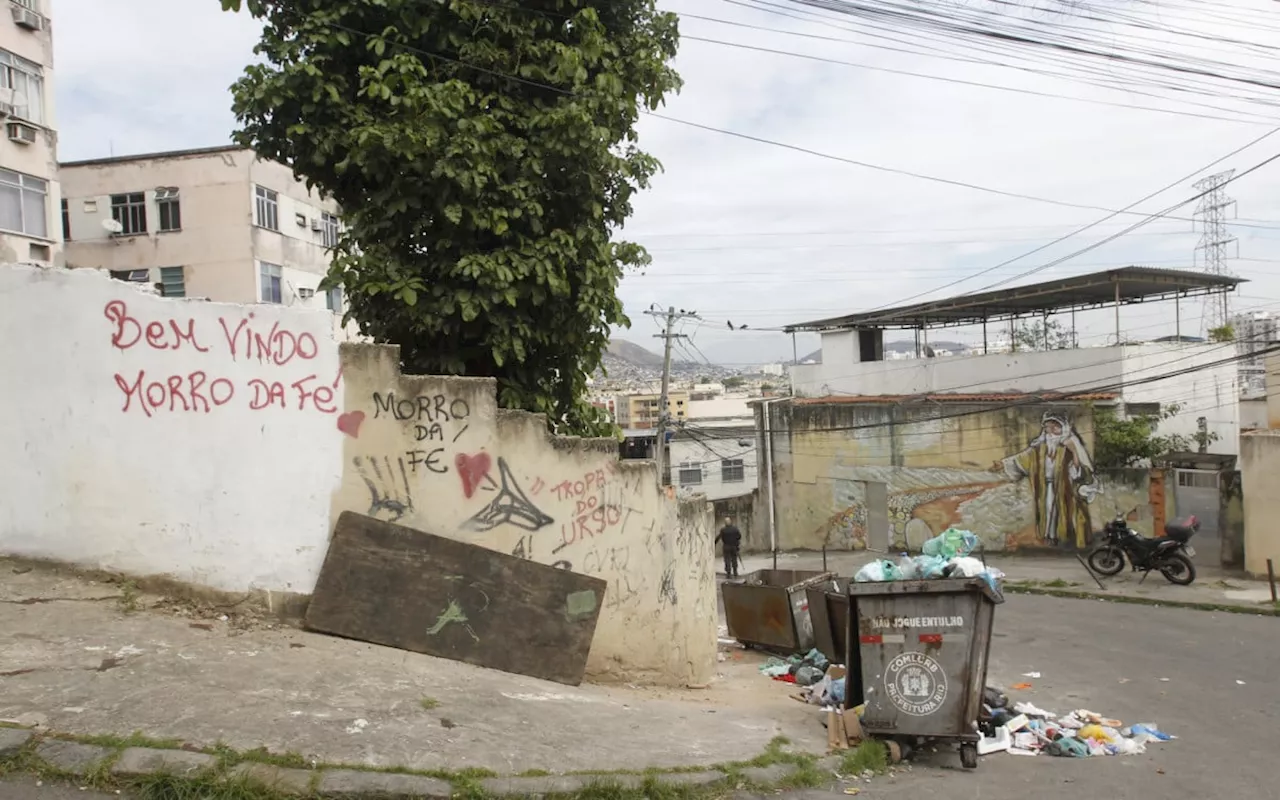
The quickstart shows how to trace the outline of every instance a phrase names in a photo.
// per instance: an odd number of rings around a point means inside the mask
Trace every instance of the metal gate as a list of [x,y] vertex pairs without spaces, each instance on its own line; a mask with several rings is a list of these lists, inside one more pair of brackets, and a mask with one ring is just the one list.
[[1201,522],[1200,531],[1191,543],[1197,554],[1194,560],[1197,564],[1218,565],[1221,561],[1221,540],[1219,528],[1220,502],[1218,471],[1179,469],[1175,471],[1174,501],[1178,522],[1194,514]]

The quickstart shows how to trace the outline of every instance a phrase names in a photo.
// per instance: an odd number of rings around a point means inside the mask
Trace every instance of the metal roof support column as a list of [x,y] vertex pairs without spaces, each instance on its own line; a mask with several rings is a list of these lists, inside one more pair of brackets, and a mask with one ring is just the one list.
[[984,355],[988,354],[988,342],[987,319],[984,314],[982,326],[983,334],[983,353]]
[[1116,344],[1118,347],[1121,343],[1120,308],[1121,288],[1118,279],[1115,283],[1115,326]]
[[1045,350],[1050,350],[1049,331],[1047,321],[1048,311],[1042,311],[1042,329],[1043,341]]
[[1017,352],[1017,341],[1015,331],[1015,321],[1016,317],[1011,316],[1009,320],[1010,352]]
[[1073,349],[1078,347],[1078,338],[1076,324],[1076,309],[1073,307],[1071,311],[1071,325],[1072,345]]

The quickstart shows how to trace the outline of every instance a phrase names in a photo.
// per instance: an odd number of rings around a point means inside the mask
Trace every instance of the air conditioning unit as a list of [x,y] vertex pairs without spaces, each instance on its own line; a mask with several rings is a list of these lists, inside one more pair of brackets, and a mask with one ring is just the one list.
[[13,20],[18,26],[33,31],[39,31],[43,29],[44,25],[44,18],[39,14],[32,10],[16,4],[13,4],[11,9]]
[[304,300],[311,299],[315,294],[315,289],[304,287],[299,289],[298,290],[298,297]]
[[34,126],[20,122],[9,122],[6,127],[9,140],[18,143],[26,145],[35,143],[37,135],[37,130]]
[[310,221],[311,230],[317,232],[322,230],[322,225],[320,220],[316,218],[312,218]]

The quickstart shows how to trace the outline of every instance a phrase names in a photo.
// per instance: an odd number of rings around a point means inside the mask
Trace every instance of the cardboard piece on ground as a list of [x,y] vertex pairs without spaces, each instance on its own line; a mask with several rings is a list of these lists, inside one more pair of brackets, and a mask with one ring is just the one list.
[[572,685],[580,685],[607,585],[604,581],[348,511],[341,513],[305,618],[306,626],[313,630]]
[[846,709],[843,714],[844,726],[848,745],[855,746],[861,742],[865,737],[865,735],[857,715],[852,709]]

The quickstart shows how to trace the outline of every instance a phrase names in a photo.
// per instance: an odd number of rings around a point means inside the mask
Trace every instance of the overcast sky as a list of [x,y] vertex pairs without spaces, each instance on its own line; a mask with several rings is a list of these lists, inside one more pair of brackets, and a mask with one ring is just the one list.
[[[755,0],[756,9],[726,0],[666,0],[665,7],[684,14],[678,67],[686,86],[661,112],[680,119],[845,158],[1015,193],[1107,209],[1120,208],[1210,163],[1280,124],[1280,115],[1236,95],[1211,98],[1166,89],[1149,98],[1122,86],[1123,70],[1115,68],[1114,89],[999,66],[886,50],[891,40],[841,16],[806,17],[790,0]],[[648,246],[655,262],[645,274],[626,277],[621,290],[634,326],[619,336],[656,350],[654,321],[641,313],[652,304],[697,310],[707,322],[684,326],[698,352],[722,363],[755,363],[792,356],[790,336],[751,330],[884,306],[979,272],[1105,216],[1104,212],[1007,197],[859,166],[648,117],[640,124],[641,142],[666,168],[642,197],[625,235]],[[228,89],[250,59],[259,29],[249,16],[222,13],[216,0],[54,0],[59,158],[65,160],[224,144],[234,124]],[[1191,11],[1192,0],[1163,0],[1154,4],[1116,1],[1135,15],[1193,33],[1167,44],[1189,57],[1206,56],[1266,67],[1260,49],[1219,41],[1231,37],[1280,47],[1280,14],[1269,0],[1218,0]],[[1280,201],[1275,197],[1280,161],[1232,183],[1228,191],[1238,202],[1238,254],[1229,266],[1249,282],[1232,301],[1234,309],[1280,309]],[[1020,283],[1130,264],[1191,268],[1198,235],[1187,221],[1165,219]],[[930,299],[983,288],[1118,232],[1139,218],[1126,215],[1018,262],[929,295]],[[1124,308],[1123,323],[1133,338],[1173,333],[1171,304]],[[993,84],[1048,94],[1225,117],[1207,119],[963,85],[938,78]],[[1209,170],[1245,169],[1280,151],[1280,133]],[[1082,344],[1101,344],[1112,331],[1112,311],[1079,314]],[[1063,23],[1101,45],[1131,37],[1128,30],[1077,18]],[[1194,195],[1189,181],[1137,207],[1155,212]],[[860,64],[852,67],[698,41],[692,36]],[[1202,302],[1183,304],[1183,333],[1201,333]],[[930,339],[982,340],[980,330],[932,332]],[[800,355],[817,348],[817,336],[800,336]],[[927,74],[925,78],[875,71],[871,67]]]

